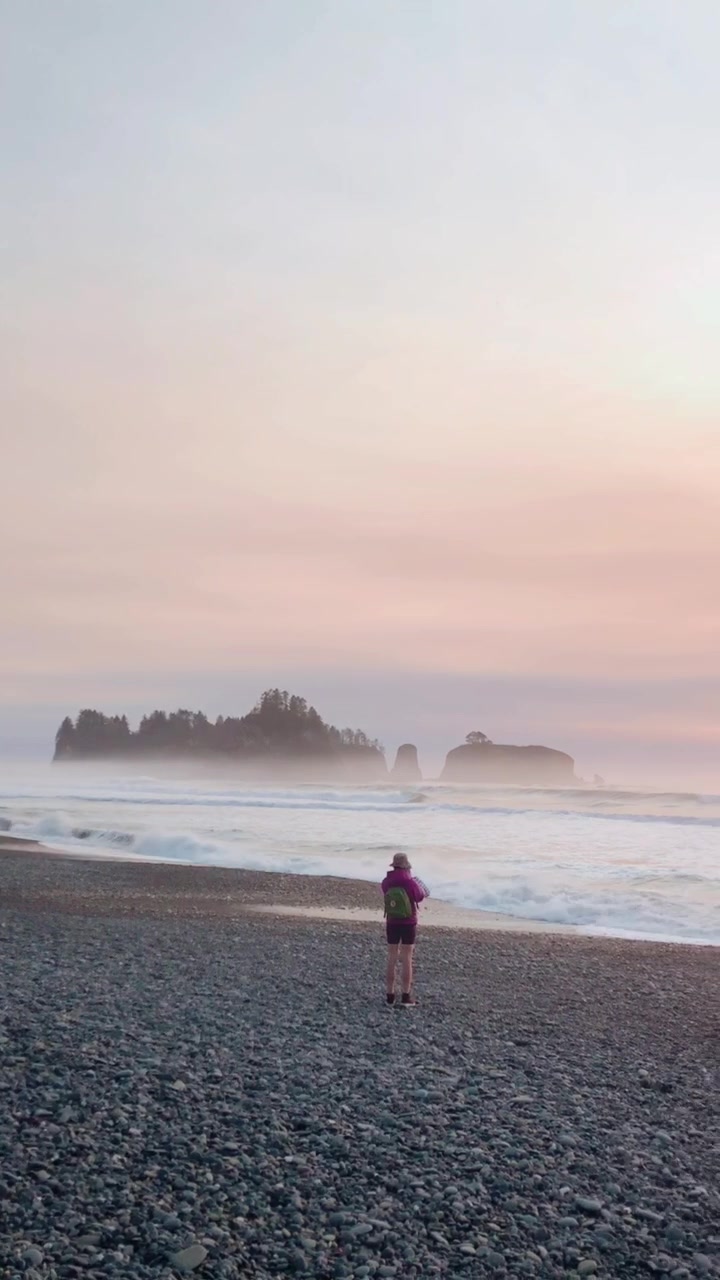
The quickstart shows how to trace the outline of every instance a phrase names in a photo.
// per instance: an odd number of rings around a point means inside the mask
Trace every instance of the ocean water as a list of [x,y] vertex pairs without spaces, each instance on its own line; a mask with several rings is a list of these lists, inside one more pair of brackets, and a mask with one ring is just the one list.
[[434,896],[454,904],[532,920],[573,925],[587,933],[720,945],[720,795],[603,789],[538,790],[440,785],[292,786],[241,785],[225,777],[170,775],[150,768],[143,776],[118,768],[36,766],[2,770],[0,777],[0,826],[13,835],[30,837],[65,850],[111,856],[380,880],[395,850],[405,851]]

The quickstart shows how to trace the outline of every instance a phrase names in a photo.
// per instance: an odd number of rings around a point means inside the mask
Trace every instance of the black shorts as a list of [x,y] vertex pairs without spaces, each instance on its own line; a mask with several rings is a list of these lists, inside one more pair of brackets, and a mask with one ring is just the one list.
[[387,943],[391,945],[402,944],[408,946],[414,945],[416,940],[417,921],[395,920],[388,919],[386,922],[386,931]]

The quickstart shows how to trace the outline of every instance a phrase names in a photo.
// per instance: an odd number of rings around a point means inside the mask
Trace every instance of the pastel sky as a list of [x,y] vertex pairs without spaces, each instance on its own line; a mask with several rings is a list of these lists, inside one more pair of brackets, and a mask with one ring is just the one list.
[[409,737],[435,762],[473,726],[498,740],[545,741],[576,753],[581,769],[629,777],[715,778],[720,755],[720,160],[718,156],[720,9],[716,0],[252,0],[4,1],[1,121],[3,266],[0,548],[0,751],[47,754],[58,717],[88,704],[137,714],[157,704],[240,713],[268,683],[297,688],[333,721],[358,723],[393,747]]

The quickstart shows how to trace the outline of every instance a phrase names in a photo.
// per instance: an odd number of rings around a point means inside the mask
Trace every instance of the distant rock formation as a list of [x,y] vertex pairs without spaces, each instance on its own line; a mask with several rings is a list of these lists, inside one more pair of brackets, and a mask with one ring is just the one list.
[[442,781],[463,783],[514,784],[526,786],[571,785],[575,784],[574,760],[568,754],[543,746],[519,746],[494,744],[488,741],[470,741],[448,752],[442,776]]
[[364,782],[388,778],[383,747],[360,730],[340,729],[326,723],[305,699],[277,689],[266,690],[252,710],[242,717],[219,717],[212,723],[203,713],[179,710],[170,714],[157,710],[143,717],[136,731],[131,729],[126,716],[108,716],[91,708],[81,711],[75,721],[67,716],[57,731],[54,761],[84,761],[112,758],[173,761],[193,759],[204,762],[230,763],[241,776],[257,778],[271,777],[296,780],[335,779]]
[[[148,761],[196,761],[203,769],[223,767],[238,778],[261,781],[373,783],[389,778],[383,746],[359,729],[339,728],[324,722],[316,710],[303,698],[275,688],[266,690],[253,708],[244,715],[209,719],[201,712],[182,709],[169,713],[157,709],[147,714],[134,729],[125,715],[108,715],[93,709],[82,710],[75,718],[65,717],[56,734],[54,760],[60,762],[94,761],[116,759],[146,765]],[[542,746],[494,745],[482,731],[469,732],[464,744],[448,752],[442,779],[448,782],[530,786],[573,786],[576,782],[573,759],[562,752]],[[417,748],[409,742],[399,746],[390,776],[399,784],[416,784],[422,780]]]
[[419,764],[417,747],[411,744],[404,744],[398,747],[394,765],[391,771],[391,777],[395,780],[402,783],[414,783],[422,780],[422,774]]

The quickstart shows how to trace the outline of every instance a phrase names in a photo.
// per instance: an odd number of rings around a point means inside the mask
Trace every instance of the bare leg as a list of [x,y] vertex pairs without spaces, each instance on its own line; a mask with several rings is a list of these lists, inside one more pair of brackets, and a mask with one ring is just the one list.
[[395,977],[399,948],[399,944],[388,944],[387,969],[387,977],[386,990],[389,995],[394,994],[395,984]]
[[400,956],[401,966],[401,987],[403,995],[411,993],[413,974],[413,961],[414,945],[402,945]]

